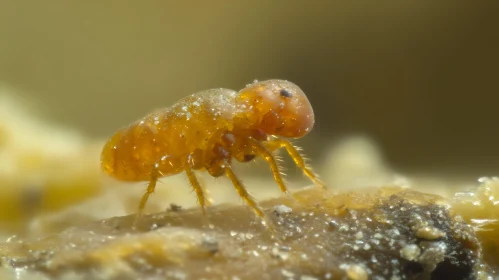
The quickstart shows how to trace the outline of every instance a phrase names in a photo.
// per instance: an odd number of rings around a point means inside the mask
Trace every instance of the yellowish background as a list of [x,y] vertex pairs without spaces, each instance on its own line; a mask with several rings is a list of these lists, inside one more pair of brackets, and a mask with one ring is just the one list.
[[[135,213],[146,183],[120,184],[104,176],[99,168],[99,153],[103,141],[118,129],[159,107],[168,106],[183,96],[205,89],[223,87],[238,90],[251,81],[278,78],[293,81],[307,93],[316,112],[317,124],[311,134],[298,142],[312,159],[311,163],[331,189],[392,185],[413,186],[419,190],[451,196],[454,191],[474,186],[476,193],[457,195],[456,209],[468,220],[479,219],[485,229],[480,235],[494,260],[497,253],[497,179],[483,180],[478,190],[477,177],[498,175],[499,165],[499,68],[498,1],[108,1],[28,1],[0,0],[0,206],[0,236],[4,241],[13,234],[37,237],[101,219]],[[163,179],[147,208],[147,212],[164,211],[172,202],[188,209],[197,203],[184,175]],[[267,169],[262,177],[251,176],[249,164],[238,166],[243,181],[258,200],[281,194]],[[200,175],[216,204],[242,202],[227,180],[215,179]],[[308,185],[309,181],[288,179],[290,188],[295,189]],[[365,135],[342,141],[345,136]],[[290,174],[295,171],[286,159]]]
[[324,146],[347,135],[359,133],[372,137],[381,147],[392,164],[403,169],[475,177],[497,174],[499,163],[499,91],[498,75],[499,53],[497,1],[181,1],[2,1],[0,11],[0,82],[16,89],[27,100],[43,110],[47,118],[78,130],[87,135],[106,138],[117,129],[158,107],[168,106],[181,97],[197,91],[217,87],[238,89],[255,79],[281,78],[291,80],[304,89],[316,110],[317,123],[312,135],[300,141],[311,158],[320,160]]

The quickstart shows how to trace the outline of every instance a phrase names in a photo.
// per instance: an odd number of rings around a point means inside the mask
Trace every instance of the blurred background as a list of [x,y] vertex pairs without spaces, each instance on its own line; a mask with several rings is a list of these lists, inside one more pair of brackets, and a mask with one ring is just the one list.
[[[311,164],[332,190],[397,185],[453,197],[456,190],[477,189],[479,176],[499,176],[499,1],[167,1],[161,0],[139,1],[114,0],[106,1],[28,1],[0,0],[0,239],[15,243],[12,235],[38,237],[96,220],[135,213],[146,183],[140,182],[134,187],[111,180],[99,168],[99,155],[104,141],[119,129],[158,108],[170,106],[180,98],[199,91],[220,87],[238,90],[254,80],[287,79],[300,86],[309,98],[316,113],[316,126],[308,136],[295,141],[312,160]],[[197,205],[185,176],[163,177],[145,209],[149,213],[164,211],[172,203],[187,208]],[[255,176],[249,163],[240,166],[241,178],[259,201],[280,194],[265,163],[260,161],[262,176]],[[495,194],[486,183],[483,194],[463,196],[483,199],[465,210],[467,217],[497,221]],[[217,180],[200,174],[200,181],[206,186],[215,203],[243,203],[227,180]],[[288,178],[289,188],[303,188],[311,183],[307,181]],[[288,157],[284,157],[291,178],[300,178]]]
[[223,87],[238,90],[251,81],[277,78],[290,80],[300,86],[307,94],[316,112],[317,124],[311,135],[299,141],[311,158],[320,160],[325,147],[349,135],[365,135],[377,143],[392,165],[407,172],[430,172],[475,178],[479,176],[497,174],[499,165],[499,85],[498,81],[499,51],[499,1],[263,1],[259,2],[217,1],[10,1],[2,0],[0,12],[0,84],[15,89],[17,96],[38,108],[49,121],[72,128],[90,137],[106,138],[118,129],[159,107],[168,106],[183,96],[205,89]]

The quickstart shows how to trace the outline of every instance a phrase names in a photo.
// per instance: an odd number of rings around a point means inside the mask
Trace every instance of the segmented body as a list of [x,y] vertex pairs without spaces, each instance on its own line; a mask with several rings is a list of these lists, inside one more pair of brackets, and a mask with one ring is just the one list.
[[245,163],[257,156],[261,157],[269,163],[276,181],[283,192],[287,192],[272,151],[281,147],[285,147],[295,162],[315,183],[323,185],[312,171],[306,167],[302,158],[296,150],[285,138],[298,138],[304,136],[312,129],[314,122],[313,110],[305,94],[293,83],[281,80],[270,80],[262,82],[256,82],[237,92],[226,89],[216,89],[208,90],[191,95],[181,100],[170,108],[159,110],[120,130],[106,143],[102,152],[101,163],[104,171],[117,179],[127,181],[149,181],[149,187],[141,202],[139,211],[143,210],[149,194],[153,192],[157,179],[162,176],[168,176],[185,171],[198,196],[200,204],[203,208],[207,203],[204,193],[192,170],[206,170],[213,176],[217,177],[225,174],[234,184],[239,193],[260,217],[264,218],[264,214],[242,185],[233,172],[231,166],[232,158]]
[[159,164],[158,171],[165,176],[171,175],[183,171],[187,163],[186,159],[190,155],[202,150],[205,157],[210,157],[209,146],[214,144],[222,131],[230,131],[234,128],[233,117],[235,112],[234,99],[236,92],[225,89],[204,91],[187,97],[169,108],[157,111],[121,130],[113,136],[104,149],[103,158],[104,170],[118,179],[129,181],[148,181],[155,164]]

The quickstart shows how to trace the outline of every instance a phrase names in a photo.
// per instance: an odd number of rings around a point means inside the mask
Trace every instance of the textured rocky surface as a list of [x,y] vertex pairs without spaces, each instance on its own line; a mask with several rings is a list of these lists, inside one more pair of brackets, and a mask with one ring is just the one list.
[[483,251],[483,260],[493,268],[497,272],[499,269],[499,177],[487,178],[479,178],[480,185],[476,188],[470,191],[456,193],[452,201],[452,208],[453,212],[461,216],[469,223],[473,225],[477,237],[482,245]]
[[295,193],[294,199],[284,197],[263,202],[267,213],[281,234],[275,239],[246,206],[221,205],[210,208],[205,218],[198,209],[184,210],[173,207],[164,213],[142,216],[137,223],[134,215],[113,218],[69,229],[47,237],[29,240],[12,239],[0,246],[4,266],[36,272],[52,278],[103,279],[136,279],[140,276],[150,279],[286,279],[474,279],[486,270],[481,261],[481,248],[473,230],[461,217],[450,214],[450,206],[442,197],[396,188],[381,188],[338,194],[323,191],[316,188],[308,188]]

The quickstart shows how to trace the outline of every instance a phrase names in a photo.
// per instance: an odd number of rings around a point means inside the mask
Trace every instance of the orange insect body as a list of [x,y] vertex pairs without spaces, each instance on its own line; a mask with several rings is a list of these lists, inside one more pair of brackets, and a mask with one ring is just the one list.
[[153,192],[158,177],[171,175],[185,171],[198,196],[203,211],[207,202],[193,170],[206,170],[214,177],[225,175],[231,179],[239,193],[260,217],[264,217],[263,213],[234,174],[231,167],[232,158],[243,163],[259,155],[270,164],[275,179],[283,192],[287,192],[272,151],[284,147],[304,173],[318,184],[322,185],[315,174],[305,166],[302,158],[294,147],[281,137],[296,138],[304,136],[312,129],[314,122],[313,110],[307,98],[300,88],[290,82],[281,80],[270,80],[262,82],[256,82],[237,92],[226,89],[215,89],[203,91],[186,97],[171,107],[157,111],[119,131],[107,142],[102,151],[101,162],[104,171],[119,180],[130,181],[149,181],[149,187],[142,200],[140,207],[141,212],[147,200],[148,195]]

